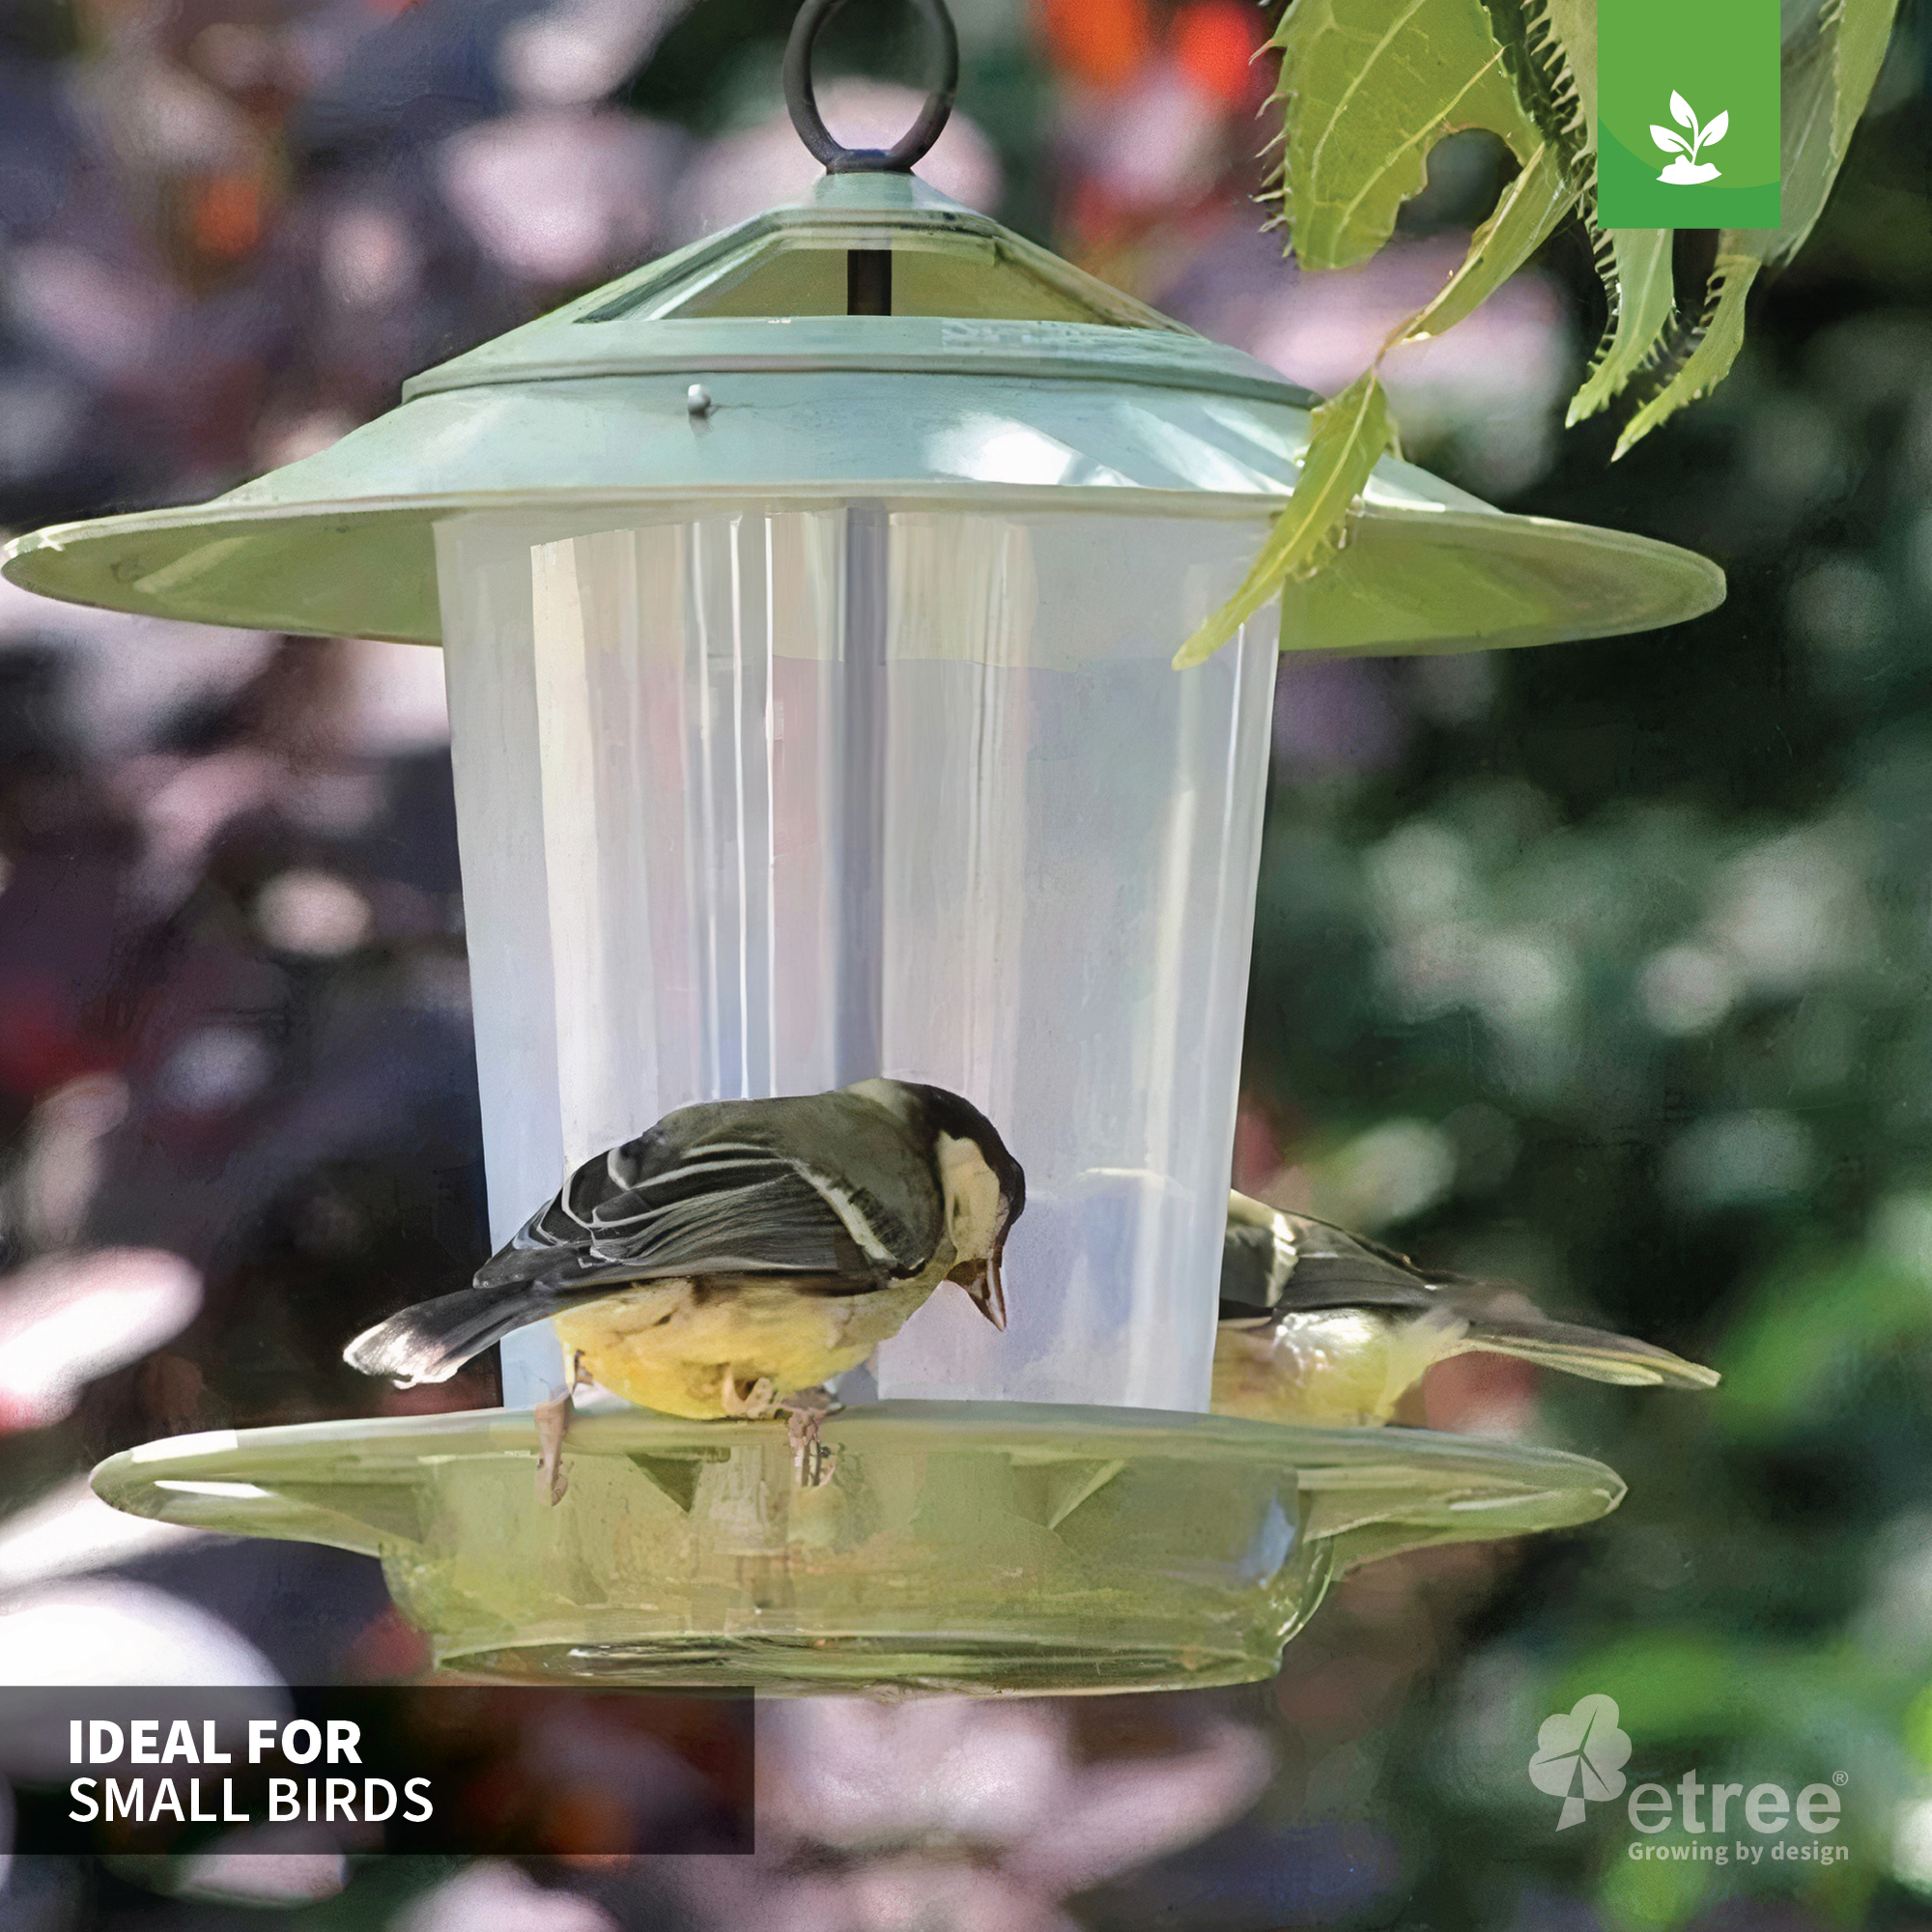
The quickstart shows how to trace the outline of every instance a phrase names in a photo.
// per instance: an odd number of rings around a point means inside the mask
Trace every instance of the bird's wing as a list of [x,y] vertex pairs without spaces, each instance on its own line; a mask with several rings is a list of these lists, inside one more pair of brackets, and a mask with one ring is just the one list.
[[1226,1320],[1261,1315],[1273,1308],[1278,1297],[1276,1242],[1270,1228],[1236,1224],[1231,1221],[1224,1239],[1219,1293],[1222,1319]]
[[1293,1266],[1277,1298],[1270,1303],[1265,1288],[1268,1248],[1262,1215],[1273,1211],[1235,1194],[1224,1249],[1220,1312],[1222,1328],[1264,1329],[1293,1314],[1350,1308],[1405,1312],[1463,1326],[1456,1352],[1486,1351],[1512,1355],[1589,1378],[1627,1385],[1715,1386],[1719,1374],[1654,1345],[1608,1331],[1546,1319],[1524,1295],[1504,1286],[1442,1272],[1424,1272],[1396,1251],[1309,1215],[1284,1215],[1294,1245]]
[[1424,1273],[1394,1250],[1310,1217],[1293,1216],[1298,1261],[1274,1313],[1350,1306],[1429,1313],[1465,1324],[1458,1352],[1486,1351],[1513,1355],[1592,1379],[1628,1385],[1715,1386],[1719,1374],[1654,1345],[1609,1331],[1546,1319],[1523,1294],[1502,1285],[1442,1272]]
[[471,1287],[404,1310],[352,1341],[344,1357],[362,1372],[409,1382],[446,1380],[463,1363],[510,1332],[623,1289],[660,1284],[674,1295],[692,1276],[746,1274],[811,1276],[819,1293],[841,1285],[861,1293],[878,1286],[887,1270],[862,1249],[824,1194],[788,1165],[761,1150],[695,1151],[630,1186],[604,1187],[584,1171],[602,1167],[605,1156],[578,1171],[564,1188],[479,1270]]
[[1235,1320],[1275,1308],[1297,1262],[1296,1233],[1286,1213],[1231,1189],[1224,1243],[1220,1289],[1222,1318]]
[[714,1146],[691,1150],[628,1184],[596,1189],[582,1184],[579,1175],[477,1273],[477,1287],[518,1286],[567,1293],[591,1286],[731,1273],[794,1274],[850,1280],[856,1292],[871,1288],[895,1272],[893,1257],[872,1238],[863,1243],[825,1187],[794,1163],[754,1147]]
[[937,1246],[937,1217],[923,1230],[909,1229],[867,1189],[817,1160],[736,1138],[702,1142],[594,1206],[585,1228],[590,1253],[600,1264],[627,1265],[639,1277],[738,1270],[844,1276],[870,1285],[919,1272]]
[[757,1149],[728,1147],[698,1150],[675,1167],[642,1180],[598,1206],[590,1217],[588,1252],[600,1264],[627,1266],[640,1277],[741,1270],[867,1275],[876,1273],[878,1257],[868,1257],[824,1193],[795,1165]]
[[1713,1387],[1721,1379],[1718,1372],[1654,1345],[1608,1331],[1534,1317],[1495,1316],[1472,1312],[1461,1351],[1479,1350],[1512,1355],[1591,1379],[1633,1386],[1667,1384],[1684,1387]]
[[1293,1233],[1296,1258],[1274,1306],[1277,1314],[1354,1307],[1423,1311],[1440,1307],[1442,1298],[1427,1278],[1396,1253],[1326,1223],[1297,1213],[1285,1216]]

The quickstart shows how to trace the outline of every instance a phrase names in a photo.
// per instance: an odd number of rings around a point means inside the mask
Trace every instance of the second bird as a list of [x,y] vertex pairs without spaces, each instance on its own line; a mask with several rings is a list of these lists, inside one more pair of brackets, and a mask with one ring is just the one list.
[[1378,1425],[1397,1417],[1399,1404],[1436,1360],[1478,1350],[1511,1355],[1593,1379],[1621,1384],[1710,1387],[1719,1380],[1717,1372],[1634,1338],[1546,1318],[1522,1294],[1502,1286],[1418,1268],[1406,1257],[1313,1217],[1278,1210],[1237,1193],[1230,1196],[1212,1382],[1213,1412],[1273,1422],[1323,1426]]

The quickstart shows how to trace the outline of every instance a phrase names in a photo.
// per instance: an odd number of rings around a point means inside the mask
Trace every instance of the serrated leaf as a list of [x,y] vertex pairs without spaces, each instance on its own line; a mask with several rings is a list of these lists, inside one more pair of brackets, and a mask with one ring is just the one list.
[[1574,87],[1580,142],[1579,159],[1588,171],[1583,199],[1611,318],[1589,375],[1569,407],[1566,427],[1605,408],[1656,356],[1673,311],[1669,231],[1618,230],[1606,234],[1596,224],[1595,167],[1597,113],[1596,0],[1530,0],[1534,55],[1558,83]]
[[1896,10],[1896,0],[1845,0],[1839,9],[1836,54],[1838,81],[1833,99],[1833,148],[1841,158],[1847,149],[1884,65]]
[[1674,314],[1673,230],[1619,229],[1598,234],[1600,247],[1606,242],[1610,260],[1603,278],[1613,309],[1605,335],[1595,355],[1589,375],[1568,406],[1566,428],[1603,410],[1655,357]]
[[1384,390],[1373,367],[1342,394],[1315,411],[1311,438],[1294,490],[1241,585],[1184,643],[1172,662],[1179,670],[1210,659],[1292,577],[1305,576],[1328,561],[1337,550],[1353,504],[1394,439]]
[[[1438,334],[1474,310],[1581,198],[1612,310],[1605,340],[1567,414],[1572,424],[1601,409],[1659,356],[1672,319],[1671,236],[1665,231],[1601,231],[1596,222],[1597,0],[1294,0],[1270,43],[1281,52],[1283,219],[1304,269],[1351,267],[1372,257],[1390,237],[1402,203],[1425,185],[1427,154],[1446,132],[1483,127],[1500,135],[1525,165],[1448,285],[1383,346]],[[1762,267],[1795,253],[1818,219],[1884,59],[1897,0],[1805,0],[1784,12],[1781,116],[1783,226],[1774,231],[1724,231],[1690,352],[1623,433],[1616,455],[1724,378],[1742,347],[1746,298]],[[1375,368],[1318,413],[1300,479],[1246,582],[1176,654],[1177,668],[1205,661],[1288,579],[1316,571],[1339,550],[1355,497],[1394,435]],[[1700,131],[1690,104],[1673,91],[1669,111],[1693,143],[1653,125],[1651,134],[1661,152],[1691,155],[1728,134],[1728,109]],[[1502,21],[1507,52],[1490,21]]]
[[1785,43],[1782,59],[1780,158],[1782,224],[1776,230],[1722,230],[1697,345],[1670,380],[1626,428],[1614,453],[1619,456],[1684,405],[1707,393],[1728,373],[1743,343],[1746,296],[1762,267],[1786,261],[1802,247],[1822,213],[1857,125],[1883,64],[1897,0],[1832,0],[1808,26]]
[[1554,144],[1544,143],[1506,188],[1491,217],[1475,234],[1463,262],[1433,300],[1390,334],[1372,367],[1349,390],[1318,410],[1297,485],[1253,569],[1234,595],[1197,630],[1174,660],[1175,668],[1187,668],[1212,656],[1287,580],[1318,570],[1337,553],[1353,502],[1395,436],[1377,368],[1389,348],[1439,334],[1468,315],[1526,261],[1575,205],[1577,189],[1567,178]]
[[1294,256],[1305,269],[1342,268],[1367,261],[1389,240],[1401,205],[1425,185],[1427,155],[1441,137],[1460,128],[1482,128],[1497,133],[1525,163],[1543,138],[1520,104],[1481,0],[1295,0],[1271,40],[1283,56],[1276,99],[1284,110],[1282,173],[1287,222]]
[[1611,460],[1622,457],[1637,440],[1683,406],[1710,392],[1729,372],[1743,344],[1746,298],[1763,264],[1758,258],[1720,254],[1714,269],[1705,318],[1694,349],[1662,390],[1632,420],[1620,437]]
[[1435,298],[1390,337],[1388,346],[1436,337],[1464,318],[1521,267],[1574,208],[1578,191],[1566,176],[1556,146],[1546,142],[1503,192],[1491,218],[1476,231],[1463,264]]
[[1778,229],[1731,231],[1719,251],[1749,252],[1768,262],[1781,262],[1797,252],[1821,215],[1885,57],[1897,0],[1833,0],[1807,30],[1785,45],[1782,64],[1780,165],[1782,220]]
[[1597,28],[1596,0],[1525,0],[1526,40],[1531,57],[1543,72],[1556,110],[1554,130],[1573,164],[1580,162],[1593,170],[1596,140],[1598,79],[1596,40]]

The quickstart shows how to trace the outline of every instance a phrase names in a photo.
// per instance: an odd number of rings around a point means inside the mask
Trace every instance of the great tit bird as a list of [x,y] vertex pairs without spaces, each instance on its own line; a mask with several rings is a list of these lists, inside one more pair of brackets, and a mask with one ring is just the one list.
[[[1025,1203],[1024,1173],[989,1121],[964,1098],[937,1087],[876,1077],[820,1095],[700,1103],[674,1110],[643,1134],[586,1161],[464,1289],[406,1309],[356,1337],[344,1352],[351,1366],[408,1384],[447,1379],[468,1359],[513,1330],[554,1317],[572,1371],[636,1405],[688,1418],[790,1414],[800,1468],[819,1477],[816,1416],[837,1405],[815,1385],[862,1361],[948,1280],[961,1286],[995,1327],[1005,1328],[1002,1249]],[[539,1408],[540,1492],[562,1497],[560,1453],[569,1391]]]
[[1523,1295],[1496,1285],[1421,1269],[1393,1250],[1308,1216],[1284,1212],[1234,1192],[1225,1237],[1211,1402],[1214,1412],[1261,1420],[1328,1426],[1378,1425],[1389,1422],[1403,1397],[1435,1362],[1462,1352],[1486,1351],[1511,1355],[1593,1379],[1631,1385],[1714,1386],[1719,1374],[1640,1340],[1544,1318]]

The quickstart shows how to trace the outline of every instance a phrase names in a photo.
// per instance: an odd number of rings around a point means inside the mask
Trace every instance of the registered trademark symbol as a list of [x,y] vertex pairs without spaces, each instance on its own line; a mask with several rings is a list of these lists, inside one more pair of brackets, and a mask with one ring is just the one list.
[[1836,1785],[1842,1787],[1849,1783],[1849,1775],[1844,1771],[1840,1770],[1833,1774],[1833,1782]]

